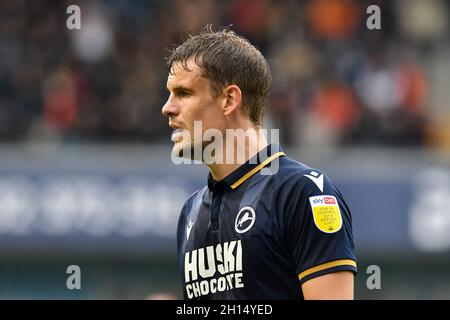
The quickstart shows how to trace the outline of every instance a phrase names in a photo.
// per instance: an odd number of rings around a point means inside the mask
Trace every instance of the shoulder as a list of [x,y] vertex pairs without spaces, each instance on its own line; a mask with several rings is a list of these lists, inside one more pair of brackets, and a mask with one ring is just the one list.
[[287,157],[281,157],[278,172],[274,175],[278,186],[282,189],[287,189],[294,188],[298,191],[303,191],[307,190],[312,191],[316,189],[322,192],[324,191],[324,186],[332,182],[320,169],[313,168]]
[[283,211],[297,210],[302,207],[305,211],[309,206],[309,202],[320,196],[331,196],[341,200],[342,195],[330,179],[322,170],[310,167],[287,157],[283,157],[280,161],[279,166],[279,170],[274,176],[274,194],[278,207]]
[[200,200],[200,202],[202,198],[207,189],[207,186],[197,190],[188,197],[184,204],[183,209],[184,210],[190,208],[195,202]]
[[209,188],[206,186],[202,188],[197,190],[188,197],[183,206],[181,210],[180,216],[180,220],[181,220],[193,210],[197,207],[199,207],[202,202],[203,196],[207,190]]
[[178,232],[183,229],[185,224],[194,208],[200,203],[201,203],[202,196],[206,190],[207,187],[202,188],[197,190],[188,197],[183,206],[180,212],[178,219]]
[[[284,220],[282,220],[288,228],[293,227],[295,229],[305,223],[312,223],[312,218],[319,219],[323,223],[316,228],[326,233],[333,233],[337,231],[330,232],[327,230],[340,230],[339,222],[351,223],[351,213],[342,194],[324,172],[318,169],[312,168],[288,158],[285,160],[285,164],[280,164],[279,181],[279,185],[276,189],[276,205],[279,213]],[[326,224],[331,222],[336,223],[331,225]]]

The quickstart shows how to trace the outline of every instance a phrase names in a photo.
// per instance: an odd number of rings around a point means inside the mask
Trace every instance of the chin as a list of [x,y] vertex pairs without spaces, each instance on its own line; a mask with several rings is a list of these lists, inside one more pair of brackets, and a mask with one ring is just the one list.
[[181,143],[177,142],[175,142],[172,149],[172,154],[177,157],[179,157],[181,158],[183,154],[183,147]]
[[[177,156],[175,157],[191,159],[193,158],[193,154],[192,152],[193,146],[190,144],[184,144],[181,142],[176,142],[173,147],[172,150],[173,155]],[[189,152],[186,152],[187,150],[191,150],[191,155],[189,155]]]
[[184,158],[192,160],[199,160],[201,161],[202,156],[200,155],[203,153],[203,149],[201,145],[199,147],[202,153],[199,155],[201,157],[198,159],[195,158],[195,145],[192,143],[187,143],[183,144],[182,142],[176,142],[173,147],[172,150],[173,155],[180,158]]

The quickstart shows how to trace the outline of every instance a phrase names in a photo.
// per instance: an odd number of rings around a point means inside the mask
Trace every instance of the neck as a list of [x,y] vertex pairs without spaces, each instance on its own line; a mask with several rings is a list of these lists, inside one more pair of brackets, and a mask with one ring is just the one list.
[[263,133],[259,128],[253,128],[246,131],[246,136],[245,143],[240,143],[233,137],[229,140],[225,139],[220,159],[223,159],[222,163],[216,163],[208,164],[209,169],[214,180],[221,180],[234,171],[268,145],[266,138]]

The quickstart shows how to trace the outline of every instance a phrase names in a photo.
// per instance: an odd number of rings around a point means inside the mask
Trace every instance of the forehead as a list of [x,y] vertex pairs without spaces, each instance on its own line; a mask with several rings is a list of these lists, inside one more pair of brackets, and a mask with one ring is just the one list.
[[188,60],[186,64],[188,71],[182,66],[181,62],[176,62],[172,67],[171,71],[168,76],[167,83],[167,87],[169,88],[177,86],[197,86],[208,85],[209,81],[204,75],[200,67],[192,60]]

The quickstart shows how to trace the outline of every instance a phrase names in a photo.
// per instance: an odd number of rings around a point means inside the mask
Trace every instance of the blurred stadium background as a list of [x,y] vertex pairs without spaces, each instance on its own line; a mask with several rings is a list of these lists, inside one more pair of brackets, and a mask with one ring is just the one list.
[[[214,1],[203,0],[183,1],[106,0],[102,1],[43,1],[1,0],[0,5],[0,298],[40,299],[44,298],[143,299],[160,292],[181,296],[175,253],[175,235],[177,215],[186,197],[205,183],[207,170],[201,166],[176,166],[170,162],[170,131],[160,111],[167,96],[165,92],[167,50],[188,35],[211,23],[216,28],[228,25],[257,44],[269,61],[274,79],[267,110],[266,128],[281,128],[281,145],[293,158],[326,171],[344,193],[352,209],[354,232],[359,260],[359,273],[356,279],[356,299],[450,299],[450,79],[449,2],[444,0],[342,0],[290,1],[250,0]],[[73,264],[81,266],[81,290],[66,289],[66,267]],[[81,30],[68,31],[66,8],[73,3],[81,7]],[[382,30],[368,30],[366,8],[374,3],[381,8]],[[367,290],[368,265],[380,265],[382,290]]]

